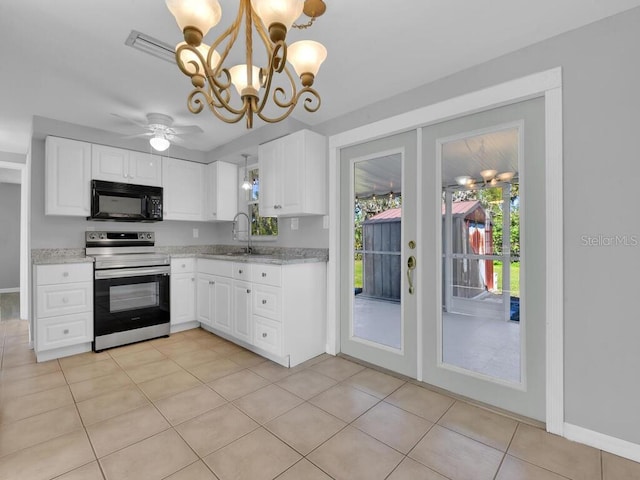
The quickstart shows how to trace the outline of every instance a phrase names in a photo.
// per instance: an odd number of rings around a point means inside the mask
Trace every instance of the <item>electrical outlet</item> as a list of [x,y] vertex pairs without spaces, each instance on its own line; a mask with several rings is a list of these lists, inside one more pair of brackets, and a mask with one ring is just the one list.
[[323,229],[328,229],[329,227],[329,217],[328,215],[324,215],[323,218]]
[[199,236],[199,229],[197,228],[193,228],[193,238],[198,238]]
[[297,218],[291,218],[291,230],[298,230],[299,226],[299,219]]

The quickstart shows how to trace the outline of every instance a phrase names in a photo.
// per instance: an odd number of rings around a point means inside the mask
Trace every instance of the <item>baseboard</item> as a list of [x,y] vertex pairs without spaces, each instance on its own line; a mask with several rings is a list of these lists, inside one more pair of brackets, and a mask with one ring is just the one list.
[[624,440],[581,427],[568,423],[564,423],[564,435],[567,439],[588,445],[602,450],[631,460],[636,462],[640,462],[640,445]]
[[20,290],[18,286],[17,288],[8,288],[0,289],[0,294],[5,293],[19,293]]

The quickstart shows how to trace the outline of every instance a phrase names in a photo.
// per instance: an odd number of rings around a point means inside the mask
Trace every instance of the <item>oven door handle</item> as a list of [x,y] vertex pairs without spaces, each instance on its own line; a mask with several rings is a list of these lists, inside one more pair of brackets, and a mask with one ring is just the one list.
[[103,279],[107,279],[142,276],[155,275],[170,275],[170,266],[159,266],[161,267],[143,268],[125,268],[105,270],[96,270],[94,276],[96,280]]

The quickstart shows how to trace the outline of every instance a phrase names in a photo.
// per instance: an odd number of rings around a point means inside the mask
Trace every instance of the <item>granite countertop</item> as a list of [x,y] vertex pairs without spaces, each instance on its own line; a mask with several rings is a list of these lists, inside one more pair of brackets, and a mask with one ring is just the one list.
[[[328,249],[320,249],[273,247],[255,247],[252,254],[248,255],[242,252],[242,248],[235,245],[214,245],[212,246],[193,246],[157,247],[157,252],[167,254],[174,258],[187,258],[191,257],[247,263],[280,264],[278,265],[306,263],[328,262]],[[86,257],[84,248],[77,249],[32,249],[32,261],[34,265],[62,264],[73,263],[93,263],[94,257]]]
[[94,261],[93,257],[86,257],[84,248],[80,248],[78,249],[32,249],[32,261],[34,265],[66,264],[75,263],[93,263]]

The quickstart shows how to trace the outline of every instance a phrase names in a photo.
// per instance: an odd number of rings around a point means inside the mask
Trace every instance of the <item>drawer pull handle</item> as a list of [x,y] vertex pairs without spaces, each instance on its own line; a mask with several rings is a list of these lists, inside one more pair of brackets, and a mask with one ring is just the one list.
[[63,272],[63,277],[68,277],[69,275],[69,273],[67,272]]
[[264,306],[267,302],[267,300],[265,299],[264,300],[263,298],[262,303]]
[[63,334],[65,334],[65,335],[69,333],[69,331],[70,330],[67,329],[63,330]]
[[266,338],[267,337],[267,333],[265,332],[263,332],[262,335],[263,338]]
[[268,275],[264,272],[262,272],[261,276],[264,278]]

